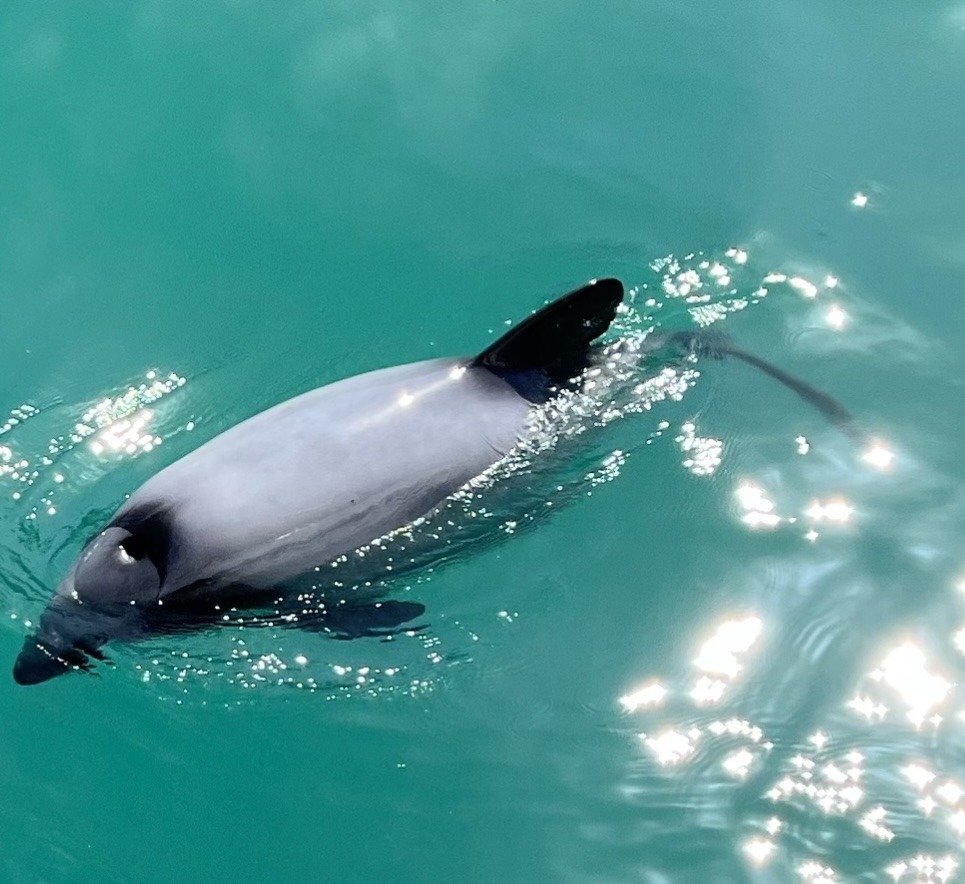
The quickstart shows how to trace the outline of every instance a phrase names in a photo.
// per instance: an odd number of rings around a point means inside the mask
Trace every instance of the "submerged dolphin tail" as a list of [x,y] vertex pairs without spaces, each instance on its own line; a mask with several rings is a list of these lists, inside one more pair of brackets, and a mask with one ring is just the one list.
[[508,381],[526,398],[544,398],[548,384],[564,384],[578,376],[587,365],[591,343],[607,330],[624,295],[623,283],[617,278],[597,279],[547,305],[517,325],[476,357],[470,365],[486,368]]
[[829,422],[859,444],[866,441],[865,434],[860,430],[851,414],[841,403],[831,396],[769,362],[737,348],[727,351],[729,355],[757,368],[791,389],[800,397],[818,410]]
[[758,369],[786,386],[819,412],[834,426],[854,441],[860,444],[867,441],[867,435],[859,428],[850,412],[835,398],[773,364],[733,345],[728,335],[719,331],[674,332],[663,339],[668,343],[684,346],[691,352],[699,356],[708,356],[715,359],[735,358]]

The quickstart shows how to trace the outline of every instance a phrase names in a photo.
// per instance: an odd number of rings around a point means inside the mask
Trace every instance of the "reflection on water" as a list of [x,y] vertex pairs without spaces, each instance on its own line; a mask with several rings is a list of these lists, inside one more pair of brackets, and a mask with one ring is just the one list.
[[832,304],[825,313],[825,318],[829,326],[838,331],[843,330],[849,321],[849,316],[838,304]]
[[879,441],[875,441],[869,449],[862,455],[862,459],[867,463],[879,469],[886,469],[890,467],[894,459],[894,453],[883,443]]
[[743,668],[740,658],[749,651],[759,637],[762,626],[761,620],[754,615],[738,620],[729,620],[722,624],[710,639],[702,645],[693,665],[702,673],[689,694],[699,706],[720,702],[730,682],[734,680]]
[[[944,702],[951,686],[944,677],[928,670],[924,652],[917,646],[911,643],[904,643],[890,652],[878,667],[868,675],[872,680],[882,682],[893,690],[907,707],[907,718],[919,728],[925,721],[926,717]],[[943,719],[936,712],[928,721],[937,727]]]
[[[948,652],[962,642],[961,630],[947,635],[945,642],[933,635],[930,649],[922,640],[902,639],[854,664],[851,696],[827,695],[817,720],[824,723],[809,733],[788,732],[788,723],[801,718],[780,696],[770,696],[764,705],[749,686],[755,682],[777,690],[782,679],[767,672],[774,662],[787,664],[787,648],[773,645],[787,642],[787,625],[768,624],[758,614],[729,617],[711,629],[710,639],[698,640],[692,678],[654,680],[619,699],[622,709],[647,729],[640,735],[645,752],[666,775],[685,778],[690,795],[718,793],[725,780],[748,781],[758,810],[742,818],[741,850],[751,868],[770,871],[780,880],[837,881],[873,871],[852,857],[860,850],[859,835],[880,846],[874,854],[880,874],[896,881],[935,882],[953,880],[961,863],[961,839],[965,834],[965,808],[955,745],[961,745],[965,723],[965,696],[937,660],[955,664]],[[805,693],[818,696],[824,691],[826,644],[796,677],[805,681]],[[850,520],[854,508],[838,502],[819,505],[813,519]],[[851,858],[841,869],[827,861],[828,851],[846,844]],[[841,625],[850,630],[865,630],[872,643],[876,634],[859,618]],[[707,722],[700,709],[720,705],[727,715]],[[759,506],[761,490],[743,487],[743,497]],[[739,714],[759,705],[759,720]],[[846,830],[832,821],[848,821]]]
[[722,462],[724,445],[723,440],[710,437],[703,437],[696,434],[696,426],[694,422],[687,420],[681,426],[681,434],[675,438],[681,451],[685,456],[682,462],[683,466],[696,476],[701,477],[707,477],[713,475]]
[[[153,428],[157,417],[150,407],[185,385],[187,379],[173,372],[162,377],[152,369],[145,374],[145,380],[116,394],[106,396],[83,410],[81,406],[41,408],[26,403],[14,409],[0,429],[0,437],[6,436],[10,441],[0,445],[0,492],[7,482],[15,488],[9,497],[27,512],[21,517],[31,522],[41,515],[56,516],[55,494],[77,491],[91,475],[91,462],[85,451],[76,451],[86,440],[87,450],[103,463],[150,452],[163,442],[163,434]],[[44,424],[39,433],[27,433],[49,416],[52,422]],[[193,429],[193,423],[189,422],[185,429]]]
[[775,504],[767,495],[762,488],[753,482],[745,481],[740,484],[734,493],[735,498],[744,512],[741,519],[744,524],[752,528],[774,528],[783,520],[775,511]]
[[[896,846],[894,850],[874,854],[883,858],[879,871],[896,881],[950,881],[960,865],[960,838],[965,835],[965,790],[956,778],[957,771],[942,770],[939,747],[949,739],[961,740],[962,710],[950,722],[940,712],[948,708],[954,685],[930,664],[922,648],[905,641],[888,651],[878,665],[859,678],[860,691],[844,705],[853,717],[834,716],[835,728],[818,728],[794,746],[785,743],[777,750],[765,727],[736,716],[705,721],[696,708],[720,702],[731,683],[740,680],[764,625],[756,616],[725,620],[701,647],[693,664],[698,673],[695,689],[667,687],[654,681],[619,699],[625,713],[653,723],[660,729],[639,735],[645,751],[659,767],[684,777],[689,767],[705,784],[688,777],[688,790],[707,789],[717,777],[707,763],[713,761],[722,780],[747,780],[767,754],[779,758],[754,785],[766,802],[758,815],[743,819],[742,852],[754,869],[778,863],[785,872],[792,867],[804,881],[839,881],[843,873],[808,853],[824,855],[827,838],[855,838],[858,832],[871,842]],[[671,701],[676,710],[687,697],[694,704],[691,713],[672,725],[661,708]],[[833,826],[820,835],[820,818],[848,820],[854,825],[844,833]],[[928,843],[944,849],[933,853],[920,848]],[[720,679],[712,684],[702,673],[713,672]],[[949,724],[955,733],[942,733]]]
[[653,681],[643,686],[636,688],[632,692],[621,697],[620,702],[627,712],[633,712],[642,707],[660,705],[667,693],[667,689],[659,682]]

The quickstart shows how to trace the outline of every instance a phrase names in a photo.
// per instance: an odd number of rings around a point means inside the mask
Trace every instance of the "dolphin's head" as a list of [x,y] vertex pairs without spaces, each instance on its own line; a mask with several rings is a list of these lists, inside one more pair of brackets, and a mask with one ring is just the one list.
[[157,605],[166,570],[166,544],[160,544],[155,524],[128,522],[113,523],[89,542],[61,584],[42,615],[36,633],[27,639],[14,665],[14,679],[21,684],[36,684],[72,670],[88,670],[91,665],[90,658],[104,659],[98,649],[112,639],[128,640],[139,633],[144,606]]

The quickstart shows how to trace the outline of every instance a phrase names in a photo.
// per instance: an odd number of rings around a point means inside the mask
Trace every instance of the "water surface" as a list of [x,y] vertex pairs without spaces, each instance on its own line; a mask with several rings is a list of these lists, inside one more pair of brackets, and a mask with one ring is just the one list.
[[949,881],[964,875],[963,668],[965,597],[962,392],[965,272],[965,116],[965,7],[957,3],[533,3],[502,0],[465,5],[323,2],[150,3],[7,4],[0,14],[0,516],[0,660],[11,662],[64,568],[125,495],[160,468],[246,416],[305,389],[374,367],[479,350],[509,322],[591,276],[620,275],[634,295],[615,337],[708,324],[844,401],[878,445],[855,446],[779,385],[744,366],[708,361],[638,409],[624,384],[616,417],[569,413],[554,465],[492,505],[498,535],[396,591],[428,606],[428,631],[389,642],[335,642],[293,631],[235,629],[111,649],[114,665],[27,691],[4,679],[0,879],[15,882],[219,880],[449,881]]

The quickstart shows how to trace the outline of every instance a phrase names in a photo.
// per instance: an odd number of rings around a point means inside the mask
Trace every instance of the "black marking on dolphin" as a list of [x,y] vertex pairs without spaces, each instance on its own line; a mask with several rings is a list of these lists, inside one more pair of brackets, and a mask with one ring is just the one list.
[[[593,342],[609,328],[624,294],[619,279],[594,280],[536,312],[472,359],[438,359],[379,370],[341,380],[293,398],[232,427],[153,476],[120,507],[106,527],[87,543],[42,613],[36,633],[27,638],[12,671],[18,684],[35,684],[72,670],[90,670],[104,644],[218,626],[227,610],[273,610],[274,624],[303,607],[299,584],[319,568],[434,510],[459,488],[505,456],[518,443],[534,403],[544,402],[575,382],[589,363]],[[388,600],[327,598],[323,587],[311,615],[294,624],[339,638],[386,635],[425,612],[419,603]],[[659,340],[689,354],[740,358],[790,387],[845,431],[854,426],[850,416],[834,399],[765,362],[734,348],[726,338],[701,332],[671,334]]]
[[160,584],[164,583],[167,571],[167,562],[171,548],[172,535],[171,520],[167,512],[159,507],[144,507],[133,509],[112,521],[109,526],[120,528],[130,534],[119,543],[125,552],[135,560],[147,559],[155,568],[158,574]]

